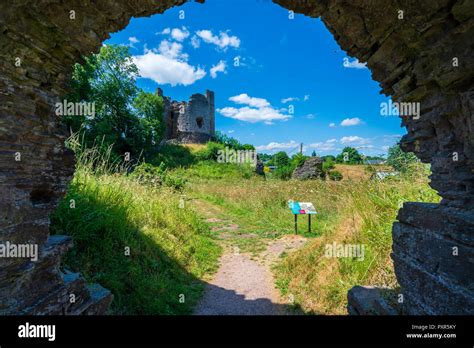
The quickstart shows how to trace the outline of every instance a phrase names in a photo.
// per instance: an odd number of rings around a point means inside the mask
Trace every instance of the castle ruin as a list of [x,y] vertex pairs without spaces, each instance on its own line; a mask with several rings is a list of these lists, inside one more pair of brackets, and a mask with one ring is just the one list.
[[163,89],[157,88],[157,94],[163,97],[164,104],[163,119],[166,125],[165,140],[176,140],[181,143],[207,143],[215,134],[215,118],[214,91],[206,90],[206,95],[200,94],[193,94],[188,102],[182,101],[173,101],[168,97],[163,96]]

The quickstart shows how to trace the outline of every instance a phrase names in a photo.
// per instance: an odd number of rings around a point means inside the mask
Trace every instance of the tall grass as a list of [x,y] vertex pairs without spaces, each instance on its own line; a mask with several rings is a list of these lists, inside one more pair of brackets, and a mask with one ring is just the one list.
[[211,239],[209,229],[192,209],[179,209],[180,194],[166,187],[156,188],[142,184],[127,174],[128,170],[126,164],[109,162],[109,152],[94,148],[77,150],[78,158],[76,171],[66,196],[52,217],[52,229],[55,233],[72,235],[75,247],[67,254],[64,263],[65,267],[82,273],[89,282],[97,282],[111,290],[114,295],[111,312],[119,314],[188,314],[203,292],[203,280],[216,270],[221,249]]
[[[347,181],[339,183],[340,196],[344,196],[341,219],[332,232],[310,243],[303,249],[285,258],[275,269],[278,284],[284,293],[291,293],[295,298],[297,303],[308,312],[328,314],[347,314],[347,290],[356,285],[368,285],[384,287],[398,287],[390,257],[392,241],[391,232],[397,213],[404,201],[439,202],[439,197],[435,191],[428,186],[427,174],[422,164],[417,172],[381,181]],[[356,244],[363,245],[365,251],[363,260],[348,257],[336,258],[325,257],[325,245],[334,243],[341,244]]]
[[[396,177],[392,177],[381,181],[364,179],[364,166],[354,166],[353,170],[362,172],[359,180],[344,180],[339,182],[315,180],[305,181],[264,180],[257,177],[251,177],[247,179],[230,176],[210,181],[198,177],[190,188],[196,197],[218,206],[246,233],[253,233],[262,238],[276,238],[286,234],[294,233],[293,217],[287,206],[288,199],[313,202],[318,213],[312,220],[312,233],[307,233],[307,219],[300,215],[299,232],[312,239],[304,248],[282,259],[275,269],[276,284],[284,294],[292,294],[297,304],[308,312],[331,314],[346,314],[347,291],[354,285],[374,285],[392,287],[397,286],[390,255],[392,242],[391,229],[397,213],[403,202],[412,201],[437,202],[439,198],[436,192],[429,187],[427,168],[420,164],[415,171]],[[324,256],[325,245],[334,243],[341,244],[363,244],[365,253],[363,261],[351,258],[328,258]]]

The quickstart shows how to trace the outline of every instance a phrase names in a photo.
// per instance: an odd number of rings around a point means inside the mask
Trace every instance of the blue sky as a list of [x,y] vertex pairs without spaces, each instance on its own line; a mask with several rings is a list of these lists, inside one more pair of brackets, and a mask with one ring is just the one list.
[[379,93],[378,83],[372,80],[370,70],[343,52],[320,20],[296,14],[292,20],[289,11],[266,0],[206,0],[205,5],[192,2],[148,18],[134,18],[124,31],[112,34],[107,43],[128,45],[142,76],[137,82],[142,89],[153,92],[160,86],[166,95],[176,100],[188,100],[190,95],[210,89],[215,91],[216,113],[216,129],[243,142],[255,145],[259,151],[271,153],[282,150],[294,153],[300,142],[304,143],[305,153],[310,154],[314,149],[318,155],[338,154],[344,146],[353,146],[366,155],[382,154],[406,132],[397,116],[380,116],[380,104],[389,100]]

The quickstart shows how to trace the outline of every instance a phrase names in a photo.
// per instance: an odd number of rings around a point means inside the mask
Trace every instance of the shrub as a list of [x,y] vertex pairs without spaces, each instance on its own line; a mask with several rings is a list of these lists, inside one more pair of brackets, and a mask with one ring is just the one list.
[[130,177],[136,178],[140,183],[148,185],[155,187],[164,186],[170,187],[177,190],[182,190],[186,182],[186,179],[175,175],[170,174],[166,167],[163,161],[159,166],[155,166],[151,164],[147,163],[143,163],[136,167]]
[[198,161],[202,161],[211,160],[216,161],[218,157],[219,153],[220,150],[224,151],[226,145],[220,143],[214,142],[208,142],[206,148],[200,150],[195,153],[196,158]]
[[324,172],[328,172],[333,169],[335,168],[334,162],[331,160],[329,159],[323,162],[323,170]]
[[337,181],[339,181],[343,179],[343,174],[336,170],[333,170],[328,173],[330,180]]
[[287,180],[291,179],[294,169],[292,166],[288,165],[286,166],[281,166],[275,169],[272,173],[273,177],[282,180]]
[[191,165],[196,162],[196,158],[191,152],[188,148],[180,145],[170,144],[166,144],[161,146],[151,159],[149,162],[157,166],[161,165],[161,163],[164,163],[165,167],[169,169],[173,168],[182,167],[186,167]]
[[401,149],[399,145],[394,146],[389,148],[388,152],[387,163],[392,166],[396,170],[402,172],[409,172],[416,169],[419,161],[415,154],[410,152],[405,152]]
[[295,168],[302,166],[309,157],[304,155],[300,153],[296,154],[292,157],[291,162],[292,167]]

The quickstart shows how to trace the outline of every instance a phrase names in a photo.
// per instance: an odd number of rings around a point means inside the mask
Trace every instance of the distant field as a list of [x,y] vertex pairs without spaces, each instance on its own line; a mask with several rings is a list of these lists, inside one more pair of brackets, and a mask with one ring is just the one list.
[[[339,171],[343,176],[343,180],[363,180],[370,179],[371,175],[372,175],[373,171],[393,171],[392,167],[385,165],[375,165],[371,166],[363,165],[355,165],[339,164],[335,164],[335,170]],[[369,170],[371,167],[372,171]]]

